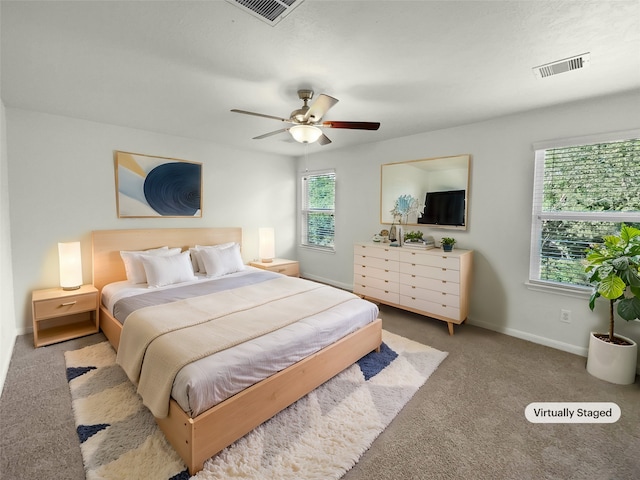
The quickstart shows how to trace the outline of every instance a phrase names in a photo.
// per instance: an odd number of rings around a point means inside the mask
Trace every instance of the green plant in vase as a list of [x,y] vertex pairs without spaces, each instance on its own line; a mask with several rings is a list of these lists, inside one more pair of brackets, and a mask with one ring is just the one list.
[[441,240],[441,244],[444,251],[451,251],[456,241],[454,238],[448,237],[443,237]]
[[419,243],[423,242],[423,233],[419,231],[409,231],[404,234],[404,240],[405,242],[414,243]]

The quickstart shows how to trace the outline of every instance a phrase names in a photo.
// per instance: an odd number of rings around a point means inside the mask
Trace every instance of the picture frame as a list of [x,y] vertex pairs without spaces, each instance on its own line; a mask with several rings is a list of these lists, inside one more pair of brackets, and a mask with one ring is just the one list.
[[119,151],[115,151],[116,206],[118,218],[155,218],[159,217],[180,218],[202,218],[202,163],[178,159]]

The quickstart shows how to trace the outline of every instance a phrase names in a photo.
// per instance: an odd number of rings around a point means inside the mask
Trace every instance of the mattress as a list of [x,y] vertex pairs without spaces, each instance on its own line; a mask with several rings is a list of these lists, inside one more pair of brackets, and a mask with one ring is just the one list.
[[[378,313],[377,305],[354,296],[353,299],[321,312],[305,318],[283,328],[204,358],[183,367],[178,373],[173,384],[171,395],[185,412],[193,418],[220,402],[333,343],[343,337],[376,320]],[[103,304],[115,318],[124,317],[121,321],[126,321],[127,311],[157,302],[164,303],[191,296],[201,295],[205,292],[227,290],[250,284],[258,284],[280,274],[249,268],[240,272],[213,279],[204,277],[193,281],[151,290],[144,285],[133,285],[126,282],[117,282],[104,287],[102,297]]]

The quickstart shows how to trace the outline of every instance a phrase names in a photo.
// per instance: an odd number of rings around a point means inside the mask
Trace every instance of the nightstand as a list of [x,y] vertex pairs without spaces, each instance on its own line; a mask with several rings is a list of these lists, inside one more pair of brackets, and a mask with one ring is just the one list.
[[98,303],[98,290],[92,285],[83,285],[78,289],[69,291],[57,288],[32,291],[32,311],[34,342],[35,348],[99,332]]
[[289,276],[298,277],[300,276],[299,269],[299,262],[291,260],[274,258],[272,262],[262,262],[258,261],[250,262],[250,265],[254,267],[274,272]]

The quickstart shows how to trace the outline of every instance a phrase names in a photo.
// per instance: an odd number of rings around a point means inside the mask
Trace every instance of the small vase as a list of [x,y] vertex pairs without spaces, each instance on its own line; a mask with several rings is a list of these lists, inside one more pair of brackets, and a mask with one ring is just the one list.
[[453,245],[449,244],[443,244],[442,247],[445,252],[449,252],[453,250]]

